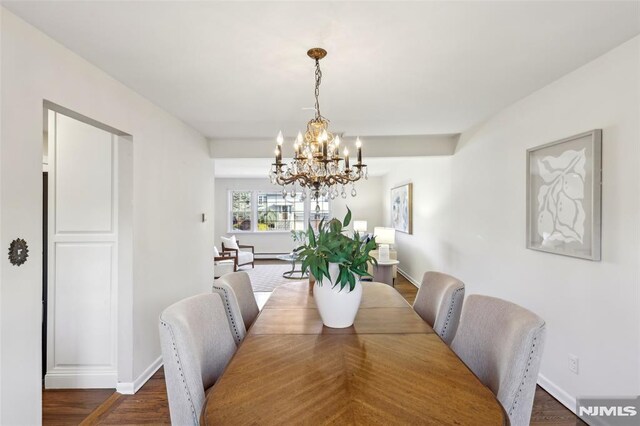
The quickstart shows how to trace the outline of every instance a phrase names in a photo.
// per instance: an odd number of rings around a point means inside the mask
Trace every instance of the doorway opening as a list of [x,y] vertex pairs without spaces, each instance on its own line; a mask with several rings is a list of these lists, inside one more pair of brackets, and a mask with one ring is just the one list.
[[133,148],[130,135],[58,105],[45,101],[43,111],[43,199],[42,360],[43,389],[115,389],[120,381],[127,381],[132,359],[131,323],[132,267],[132,224]]

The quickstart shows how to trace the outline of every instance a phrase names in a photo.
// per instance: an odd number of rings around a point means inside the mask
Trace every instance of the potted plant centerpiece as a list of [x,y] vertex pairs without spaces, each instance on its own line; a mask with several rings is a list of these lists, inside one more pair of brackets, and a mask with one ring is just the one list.
[[302,270],[308,269],[316,280],[313,291],[315,301],[324,325],[333,328],[344,328],[352,325],[358,310],[362,295],[361,277],[368,276],[367,267],[369,263],[375,264],[376,260],[369,254],[376,246],[375,239],[365,242],[361,241],[359,233],[355,232],[352,237],[348,236],[345,229],[351,221],[351,212],[349,208],[343,221],[334,218],[326,222],[321,220],[316,234],[310,224],[307,232],[305,243],[295,250],[302,262]]

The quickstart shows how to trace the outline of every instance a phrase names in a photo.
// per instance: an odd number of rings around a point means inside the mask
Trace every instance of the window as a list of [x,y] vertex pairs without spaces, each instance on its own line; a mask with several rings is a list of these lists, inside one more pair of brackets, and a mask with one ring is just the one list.
[[257,231],[279,231],[304,230],[304,214],[305,216],[304,203],[298,194],[295,198],[288,196],[283,198],[281,193],[269,192],[271,193],[258,193],[257,198],[257,210],[258,214],[257,227]]
[[307,229],[307,223],[311,222],[311,226],[316,230],[321,218],[327,220],[331,217],[329,197],[321,197],[319,204],[320,210],[316,212],[316,201],[308,199],[302,201],[300,193],[294,197],[287,195],[284,199],[281,192],[243,191],[231,190],[229,194],[229,232],[285,232],[303,230]]
[[252,231],[252,193],[249,191],[232,191],[231,196],[231,230],[236,231]]

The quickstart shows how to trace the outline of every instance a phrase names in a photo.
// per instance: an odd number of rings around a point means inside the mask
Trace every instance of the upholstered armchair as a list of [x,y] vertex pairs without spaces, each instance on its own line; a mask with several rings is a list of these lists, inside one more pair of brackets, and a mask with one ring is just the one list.
[[532,408],[546,333],[545,321],[537,315],[526,309],[510,302],[492,297],[474,294],[467,297],[463,305],[459,327],[451,344],[451,348],[476,375],[496,396],[506,411],[513,426],[527,426],[530,422]]
[[[223,252],[230,252],[234,253],[237,259],[237,267],[246,265],[251,264],[252,268],[254,267],[254,262],[255,250],[254,246],[250,245],[241,245],[234,235],[231,237],[221,237],[222,243],[222,248]],[[249,249],[252,251],[241,250],[243,249]]]
[[214,278],[218,278],[226,274],[236,272],[238,264],[237,258],[234,252],[228,251],[220,253],[214,245]]
[[420,288],[418,290],[413,306],[414,310],[425,320],[442,339],[446,343],[449,345],[455,336],[459,323],[465,291],[465,287],[463,282],[452,276],[446,274],[433,271],[429,271],[424,274]]
[[226,275],[214,281],[212,290],[220,295],[226,307],[230,328],[238,346],[245,337],[247,331],[255,320],[259,312],[249,275],[246,272],[240,271],[239,272]]
[[171,423],[177,425],[198,425],[205,401],[206,391],[212,387],[221,375],[236,349],[235,341],[228,324],[225,306],[219,294],[214,293],[194,296],[178,302],[165,309],[160,316],[159,329]]

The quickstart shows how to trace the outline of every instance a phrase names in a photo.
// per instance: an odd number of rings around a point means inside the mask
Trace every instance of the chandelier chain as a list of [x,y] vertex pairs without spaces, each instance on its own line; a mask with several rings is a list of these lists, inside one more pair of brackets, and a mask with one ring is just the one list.
[[315,62],[315,104],[316,116],[316,120],[321,120],[322,116],[320,112],[319,100],[320,86],[322,77],[322,73],[320,67],[319,59],[316,59]]

